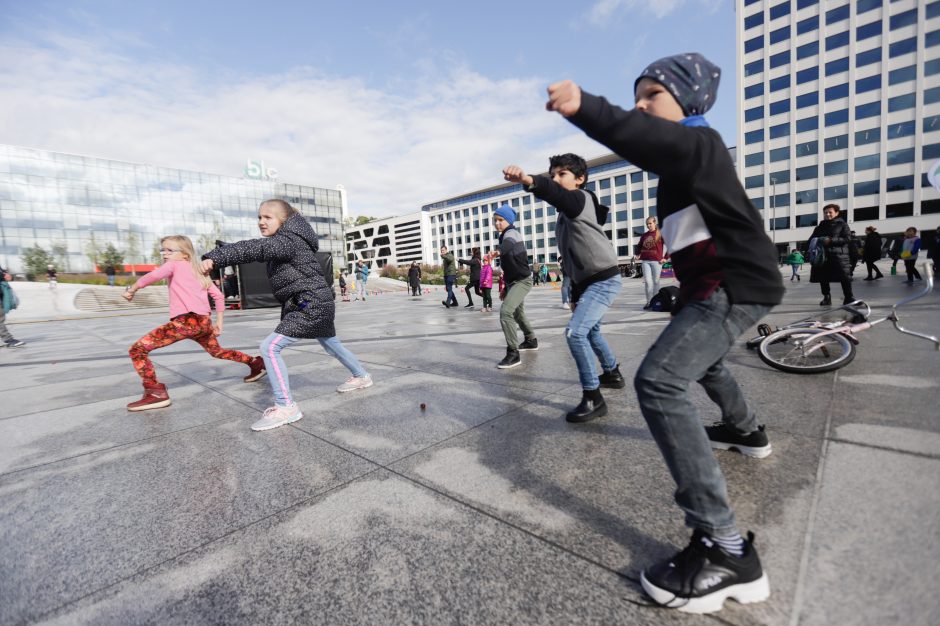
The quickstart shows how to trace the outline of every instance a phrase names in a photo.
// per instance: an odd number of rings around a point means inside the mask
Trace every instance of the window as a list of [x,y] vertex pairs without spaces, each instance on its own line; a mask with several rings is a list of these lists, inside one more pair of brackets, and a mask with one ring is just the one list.
[[797,181],[804,180],[810,180],[818,178],[818,165],[814,164],[808,166],[796,168],[795,171],[795,177]]
[[847,82],[843,84],[825,88],[825,100],[828,101],[848,97],[848,93],[849,91]]
[[933,47],[940,44],[940,30],[934,30],[936,31],[927,32],[925,35],[925,48]]
[[933,200],[923,200],[921,203],[921,215],[940,213],[940,200],[935,199]]
[[790,26],[786,26],[781,28],[771,31],[769,35],[769,42],[771,45],[779,42],[784,41],[790,38]]
[[856,32],[856,40],[859,41],[882,34],[882,22],[878,20],[857,27]]
[[769,158],[770,162],[775,162],[789,159],[789,155],[790,151],[789,146],[779,148],[770,150],[769,153]]
[[746,122],[757,120],[763,118],[763,107],[761,106],[756,107],[745,110],[744,114],[744,118]]
[[773,79],[769,81],[769,88],[771,92],[778,91],[790,87],[790,75],[786,73],[786,75]]
[[774,102],[769,105],[769,115],[775,115],[786,112],[790,110],[790,103],[789,99]]
[[890,18],[890,29],[893,30],[907,26],[916,24],[917,20],[917,9],[915,8],[904,12],[893,15]]
[[882,0],[856,0],[856,14],[859,15],[868,11],[873,10],[882,6]]
[[880,128],[874,128],[855,132],[855,145],[857,146],[880,142]]
[[889,98],[888,103],[888,111],[892,112],[912,108],[915,106],[915,94],[911,93]]
[[797,120],[796,125],[796,131],[797,133],[810,131],[818,129],[818,119],[816,116]]
[[813,41],[806,44],[799,46],[796,51],[797,55],[797,59],[801,59],[817,55],[819,51],[819,45],[818,41]]
[[616,213],[615,217],[618,222],[624,222],[628,220],[628,211],[624,210],[616,212]]
[[786,1],[771,7],[769,11],[770,19],[773,20],[790,14],[791,9],[789,0]]
[[774,68],[782,66],[788,64],[790,61],[790,53],[788,49],[784,51],[770,56],[769,62],[770,68]]
[[771,126],[769,129],[769,138],[772,139],[789,136],[790,132],[790,127],[789,123],[784,123],[777,125]]
[[930,2],[926,7],[926,18],[929,19],[940,16],[940,2]]
[[865,104],[855,106],[855,118],[856,120],[879,116],[881,112],[881,100]]
[[923,118],[923,132],[925,133],[937,130],[940,130],[940,115],[935,115]]
[[805,8],[809,6],[813,6],[818,4],[818,0],[797,0],[797,6],[798,10]]
[[915,36],[911,38],[896,42],[889,45],[889,57],[892,58],[905,54],[915,52],[917,48],[917,41]]
[[[763,129],[759,129],[757,130],[748,132],[744,134],[745,144],[750,144],[759,142],[763,141]],[[640,200],[642,197],[642,190],[641,192]],[[637,192],[633,192],[634,194]]]
[[887,135],[888,139],[910,136],[914,134],[916,126],[914,121],[909,121],[887,126]]
[[854,161],[854,170],[859,171],[874,169],[878,169],[880,165],[880,154],[873,154],[864,156],[856,157]]
[[913,215],[913,202],[903,202],[905,203],[887,204],[885,218],[909,217]]
[[813,31],[818,29],[819,25],[819,16],[812,16],[812,17],[802,20],[797,23],[797,33],[798,35]]
[[858,53],[856,56],[856,67],[863,67],[871,64],[881,62],[882,48],[878,47],[873,49]]
[[643,190],[641,189],[636,189],[638,190],[633,190],[631,193],[631,200],[636,201],[641,201],[643,198]]
[[853,209],[854,221],[872,221],[878,219],[878,206],[874,206],[870,207],[866,207]]
[[890,85],[916,80],[916,65],[911,65],[906,67],[900,68],[889,72],[889,85]]
[[815,214],[808,214],[806,215],[800,215],[796,217],[796,225],[799,229],[799,227],[815,227],[818,222],[818,216]]
[[753,28],[764,23],[764,14],[762,10],[758,12],[749,16],[744,19],[744,26],[745,30]]
[[818,194],[816,189],[809,189],[811,190],[799,191],[795,192],[795,204],[806,204],[816,202],[818,198]]
[[922,149],[922,158],[925,160],[931,160],[935,159],[940,158],[940,144],[930,144],[928,145],[924,145]]
[[762,187],[764,184],[764,178],[763,174],[756,175],[745,177],[745,188],[749,189],[757,187]]
[[843,149],[848,147],[848,136],[844,134],[831,137],[824,139],[825,151],[831,151],[839,149]]
[[626,192],[620,192],[615,195],[615,203],[618,204],[626,204],[627,201],[626,196]]
[[762,196],[757,198],[749,198],[749,199],[754,207],[759,210],[763,210],[764,206],[764,202]]
[[809,93],[797,96],[796,101],[796,105],[798,109],[803,108],[809,106],[818,105],[819,95],[818,91],[814,91]]
[[744,65],[744,77],[760,74],[763,70],[763,59],[759,59]]
[[847,57],[833,61],[827,62],[825,67],[827,76],[834,74],[848,71],[849,67],[849,61]]
[[893,165],[909,163],[913,163],[915,158],[915,153],[914,148],[906,148],[887,152],[887,165]]
[[754,85],[748,86],[744,88],[744,95],[745,99],[749,99],[763,95],[764,91],[764,86],[763,81]]
[[744,42],[744,52],[747,53],[763,48],[763,35],[760,35]]
[[796,79],[797,85],[819,79],[819,69],[817,65],[806,69],[796,72]]
[[779,171],[770,173],[769,178],[769,182],[772,184],[781,184],[790,182],[790,174],[789,170],[783,170]]
[[795,153],[797,157],[812,155],[818,154],[818,140],[811,141],[797,144],[795,148]]
[[849,122],[848,121],[848,109],[842,109],[842,110],[831,112],[825,114],[825,126],[830,126]]
[[824,188],[824,200],[827,201],[847,198],[847,185],[837,185],[835,186]]
[[601,179],[599,185],[600,185],[600,189],[609,189],[610,187],[610,182],[611,182],[609,178],[603,178],[605,179]]
[[745,166],[751,166],[760,165],[764,163],[764,157],[763,152],[756,152],[758,153],[746,154],[745,157]]
[[940,73],[940,58],[927,61],[924,65],[924,75],[927,76],[936,75],[934,74]]
[[881,86],[881,77],[880,73],[875,75],[859,79],[856,81],[855,90],[857,94],[879,89]]
[[929,89],[925,90],[924,95],[924,105],[932,104],[940,101],[940,87],[936,87]]
[[826,37],[825,42],[827,51],[848,45],[849,41],[849,31],[844,32]]
[[904,176],[900,176],[888,178],[886,181],[886,191],[912,190],[914,187],[914,175],[906,175]]
[[826,24],[829,25],[849,18],[849,12],[850,8],[849,5],[844,5],[830,10],[826,12]]
[[647,191],[647,196],[650,200],[657,197],[658,187],[650,187]]
[[845,174],[848,170],[847,160],[843,159],[843,160],[828,162],[824,164],[824,175],[828,176],[831,175]]
[[624,186],[626,183],[626,176],[624,175],[619,175],[614,178],[614,185],[617,186]]

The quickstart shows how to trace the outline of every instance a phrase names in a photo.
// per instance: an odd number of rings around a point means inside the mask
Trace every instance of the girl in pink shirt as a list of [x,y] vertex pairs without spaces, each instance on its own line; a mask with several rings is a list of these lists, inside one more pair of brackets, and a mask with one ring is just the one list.
[[[216,338],[223,330],[224,299],[221,292],[200,269],[200,261],[188,236],[174,235],[161,238],[160,249],[164,264],[142,277],[125,291],[124,298],[131,302],[136,291],[159,280],[167,279],[169,288],[170,321],[146,334],[131,346],[129,353],[135,369],[143,380],[144,394],[141,399],[126,405],[129,411],[138,411],[163,407],[171,404],[165,385],[158,382],[153,364],[148,357],[149,352],[185,339],[196,341],[213,357],[243,363],[250,366],[250,373],[243,381],[252,383],[267,374],[261,356],[253,357],[239,351],[222,349]],[[212,296],[216,310],[216,324],[212,324],[208,295]]]
[[491,256],[487,253],[483,258],[480,275],[480,287],[482,291],[483,305],[482,312],[492,312],[492,298],[491,294],[493,281],[493,272],[491,264]]

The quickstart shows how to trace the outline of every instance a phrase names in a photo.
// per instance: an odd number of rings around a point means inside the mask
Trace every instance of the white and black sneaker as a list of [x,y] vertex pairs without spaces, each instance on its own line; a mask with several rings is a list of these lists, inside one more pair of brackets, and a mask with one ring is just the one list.
[[533,337],[529,339],[525,339],[522,343],[519,344],[518,349],[520,351],[538,351],[538,342],[537,338]]
[[745,541],[743,555],[737,558],[725,552],[703,531],[695,529],[688,547],[673,557],[651,567],[642,573],[641,582],[643,589],[657,604],[689,613],[712,613],[720,610],[725,600],[731,598],[743,604],[764,601],[770,596],[768,577],[763,573],[759,558],[753,545],[754,535],[749,532]]
[[506,369],[515,367],[521,364],[521,358],[518,350],[508,347],[507,348],[506,356],[496,365],[500,369]]
[[740,434],[731,427],[723,422],[716,422],[711,426],[705,427],[706,433],[713,449],[730,450],[736,451],[746,456],[754,458],[765,458],[771,454],[772,448],[767,436],[763,425],[759,426],[757,431],[747,434]]

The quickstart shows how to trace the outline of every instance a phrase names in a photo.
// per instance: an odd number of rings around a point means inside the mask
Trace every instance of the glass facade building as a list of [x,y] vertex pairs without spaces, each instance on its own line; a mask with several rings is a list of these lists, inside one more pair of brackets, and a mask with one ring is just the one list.
[[[191,238],[200,253],[213,246],[216,239],[228,241],[257,237],[257,208],[262,199],[282,198],[300,210],[320,237],[320,249],[334,254],[334,267],[342,267],[345,260],[343,222],[346,204],[345,191],[147,165],[0,144],[0,265],[15,272],[23,271],[22,254],[25,248],[38,246],[56,257],[59,271],[89,271],[93,269],[87,251],[91,241],[102,249],[109,243],[125,254],[125,263],[152,263],[161,236],[180,233]],[[139,254],[126,254],[136,246]]]
[[738,149],[740,174],[751,201],[762,211],[765,224],[781,250],[806,241],[820,218],[823,205],[837,203],[852,228],[861,235],[867,225],[875,225],[882,234],[898,234],[909,226],[932,230],[940,223],[940,195],[928,182],[926,172],[940,157],[940,0],[737,0]]

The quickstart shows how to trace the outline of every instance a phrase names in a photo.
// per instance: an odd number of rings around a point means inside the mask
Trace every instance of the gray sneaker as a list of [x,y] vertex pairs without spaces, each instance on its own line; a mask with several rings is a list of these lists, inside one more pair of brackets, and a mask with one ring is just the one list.
[[304,416],[296,403],[286,406],[282,406],[276,405],[265,410],[262,418],[251,425],[251,430],[256,431],[262,431],[271,429],[298,421]]
[[363,377],[357,377],[353,376],[349,378],[337,388],[338,392],[343,393],[361,389],[364,389],[373,385],[373,381],[370,374],[365,374]]

